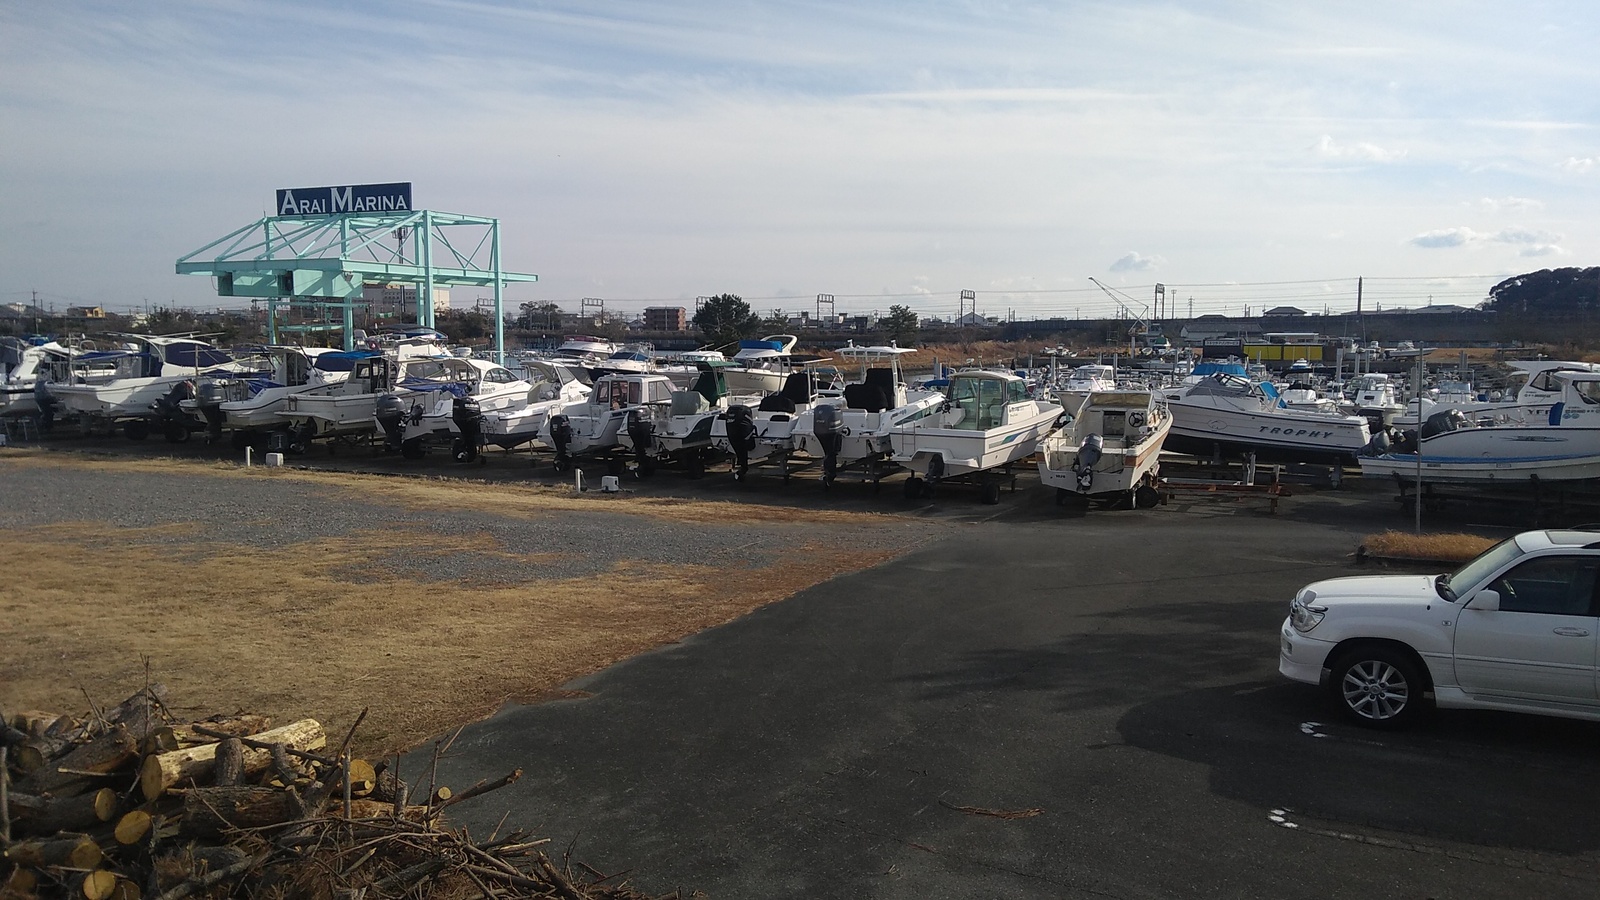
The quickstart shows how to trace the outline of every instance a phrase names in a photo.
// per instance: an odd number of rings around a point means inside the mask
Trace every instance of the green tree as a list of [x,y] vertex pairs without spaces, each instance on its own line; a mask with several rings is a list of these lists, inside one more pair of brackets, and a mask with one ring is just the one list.
[[900,305],[894,305],[889,308],[889,313],[878,321],[878,330],[897,341],[910,339],[916,335],[920,325],[920,317],[915,311],[906,306]]
[[693,316],[693,324],[706,338],[711,346],[720,346],[732,344],[743,338],[752,336],[760,331],[762,320],[740,296],[729,294],[721,294],[708,299]]
[[493,318],[478,310],[451,310],[438,312],[435,319],[435,327],[453,342],[470,343],[483,340],[491,336],[493,332]]

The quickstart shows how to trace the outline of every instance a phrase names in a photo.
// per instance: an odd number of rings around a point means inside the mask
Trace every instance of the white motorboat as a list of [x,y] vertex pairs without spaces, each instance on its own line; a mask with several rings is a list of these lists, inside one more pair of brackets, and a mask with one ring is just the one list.
[[763,397],[753,406],[748,403],[733,403],[713,420],[711,435],[713,449],[732,455],[734,480],[742,481],[747,477],[749,465],[773,458],[782,463],[784,478],[788,477],[787,458],[799,447],[795,429],[802,414],[808,411],[817,399],[813,374],[810,370],[799,370],[789,375],[782,390]]
[[[700,374],[692,390],[675,390],[667,404],[646,403],[629,410],[625,425],[618,433],[618,446],[634,453],[639,475],[649,475],[659,463],[676,462],[686,465],[693,478],[703,474],[707,451],[711,449],[713,426],[719,415],[727,410],[732,400],[723,374],[728,365],[702,364]],[[738,398],[744,403],[757,402],[758,397]]]
[[178,403],[193,396],[193,384],[204,375],[238,375],[248,370],[236,363],[229,354],[191,336],[119,335],[130,344],[125,350],[81,354],[72,360],[67,381],[49,384],[49,395],[62,406],[64,413],[76,415],[86,428],[123,424],[124,433],[131,439],[141,439],[147,435],[153,422],[160,424],[169,440],[185,440],[198,421],[183,413]]
[[1077,408],[1090,393],[1115,390],[1116,386],[1116,370],[1113,366],[1101,364],[1087,364],[1073,369],[1055,390],[1055,395],[1062,408],[1071,413],[1075,413]]
[[353,351],[351,355],[352,370],[345,379],[288,395],[279,414],[291,431],[290,452],[305,452],[313,440],[328,438],[347,438],[368,435],[377,429],[374,416],[377,397],[393,388],[397,365],[391,356],[369,351]]
[[1113,391],[1093,393],[1086,398],[1077,416],[1040,442],[1038,468],[1042,485],[1056,488],[1057,502],[1120,501],[1148,508],[1161,500],[1157,486],[1160,453],[1172,426],[1172,417],[1166,403],[1156,391]]
[[1397,385],[1384,373],[1365,373],[1354,378],[1347,386],[1349,397],[1348,408],[1369,419],[1369,429],[1374,422],[1380,427],[1385,427],[1393,423],[1396,417],[1405,412],[1405,404],[1401,402]]
[[245,362],[256,366],[250,371],[230,376],[208,376],[197,380],[194,398],[179,403],[185,411],[198,414],[208,423],[208,440],[219,440],[224,428],[232,430],[235,445],[239,447],[264,440],[269,432],[288,429],[288,422],[283,415],[291,395],[310,391],[346,380],[358,359],[374,355],[366,351],[346,353],[325,348],[304,348],[296,346],[276,345],[257,348]]
[[374,417],[385,438],[385,446],[410,460],[423,456],[426,440],[435,436],[447,436],[451,441],[451,454],[457,461],[468,462],[478,459],[482,438],[482,416],[519,409],[526,404],[531,385],[506,367],[485,359],[454,356],[403,361],[394,391],[381,395],[375,402]]
[[[1437,413],[1455,409],[1472,419],[1491,418],[1503,416],[1540,418],[1545,415],[1553,404],[1561,399],[1564,385],[1554,376],[1560,372],[1587,372],[1600,371],[1600,365],[1571,361],[1510,361],[1513,371],[1509,377],[1506,389],[1496,399],[1482,399],[1470,390],[1455,389],[1441,392],[1438,396],[1421,398],[1421,422]],[[1415,427],[1419,420],[1417,399],[1413,398],[1407,405],[1405,412],[1392,420],[1395,427]]]
[[760,395],[780,391],[791,369],[793,349],[799,340],[795,335],[767,335],[759,340],[741,340],[732,360],[733,365],[725,370],[724,375],[730,390],[735,393]]
[[559,473],[570,470],[575,457],[598,454],[616,450],[619,445],[619,433],[627,422],[629,412],[647,405],[670,406],[676,387],[670,379],[661,374],[615,373],[596,380],[588,397],[552,410],[539,432],[538,440],[555,450],[554,466]]
[[615,343],[602,337],[587,335],[572,335],[565,337],[560,345],[546,354],[549,359],[587,367],[608,358],[619,350]]
[[553,410],[582,401],[590,395],[591,387],[582,381],[568,364],[547,360],[526,360],[521,378],[530,384],[526,405],[484,414],[482,426],[484,441],[508,450],[536,440],[547,418]]
[[78,352],[55,341],[28,340],[12,337],[0,338],[0,401],[0,417],[9,416],[34,415],[41,411],[35,395],[45,389],[39,383],[50,380],[52,369],[60,372],[65,371],[68,363]]
[[1271,384],[1260,384],[1228,372],[1216,372],[1195,383],[1161,391],[1172,413],[1173,425],[1164,445],[1169,451],[1214,458],[1226,453],[1254,453],[1264,461],[1345,463],[1353,461],[1371,439],[1367,420],[1360,416],[1281,408]]
[[606,374],[617,372],[645,373],[656,370],[656,363],[648,347],[631,346],[618,349],[603,359],[590,363],[588,367],[592,378],[598,378]]
[[1340,413],[1338,402],[1317,389],[1308,381],[1294,381],[1278,389],[1278,405],[1289,410],[1313,411],[1327,413]]
[[881,478],[893,453],[889,433],[896,427],[936,413],[946,398],[941,390],[908,390],[901,372],[899,358],[915,350],[893,346],[858,347],[851,345],[836,351],[837,356],[863,364],[862,380],[846,384],[838,397],[820,397],[806,410],[798,413],[792,428],[797,451],[821,460],[824,486],[831,485],[839,470],[862,465],[874,483]]
[[[987,370],[961,370],[952,374],[942,402],[934,413],[892,427],[889,431],[892,461],[912,471],[905,488],[908,498],[928,494],[944,479],[974,475],[1006,467],[1035,453],[1040,439],[1053,430],[1064,408],[1048,400],[1031,399],[1026,381],[1013,373]],[[999,502],[999,483],[981,480],[979,493],[984,503]]]
[[1434,413],[1417,431],[1408,432],[1395,447],[1383,448],[1383,440],[1359,460],[1364,475],[1414,479],[1419,475],[1424,482],[1463,483],[1562,481],[1600,478],[1600,372],[1554,371],[1550,377],[1561,386],[1561,398],[1547,408],[1542,416],[1524,408],[1519,415],[1471,416],[1456,408]]

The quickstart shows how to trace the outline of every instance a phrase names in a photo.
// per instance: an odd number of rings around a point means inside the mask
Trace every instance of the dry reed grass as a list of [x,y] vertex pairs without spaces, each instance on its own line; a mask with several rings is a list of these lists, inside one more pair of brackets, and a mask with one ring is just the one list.
[[1463,562],[1476,556],[1497,542],[1493,539],[1469,534],[1455,533],[1418,535],[1394,531],[1367,536],[1360,545],[1363,555],[1379,558],[1445,562]]

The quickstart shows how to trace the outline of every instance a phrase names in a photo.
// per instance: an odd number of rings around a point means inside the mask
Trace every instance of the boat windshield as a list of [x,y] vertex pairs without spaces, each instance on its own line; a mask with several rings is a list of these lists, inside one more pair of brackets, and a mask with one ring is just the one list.
[[1471,590],[1494,573],[1525,553],[1514,538],[1509,538],[1489,549],[1453,572],[1436,578],[1435,589],[1446,601],[1455,602],[1460,592]]
[[1575,392],[1583,402],[1591,405],[1600,404],[1600,380],[1586,380],[1573,380],[1572,385]]

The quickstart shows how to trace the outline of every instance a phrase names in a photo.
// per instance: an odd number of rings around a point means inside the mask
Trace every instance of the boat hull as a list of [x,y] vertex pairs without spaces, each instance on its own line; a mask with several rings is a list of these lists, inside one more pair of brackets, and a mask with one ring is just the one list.
[[1042,439],[1039,449],[1038,468],[1041,484],[1091,498],[1125,495],[1137,489],[1140,485],[1153,483],[1158,475],[1160,455],[1171,429],[1170,419],[1163,419],[1160,425],[1141,440],[1130,445],[1118,440],[1107,441],[1101,455],[1091,469],[1091,480],[1087,488],[1082,484],[1073,468],[1077,463],[1081,445],[1068,427]]
[[[1424,483],[1505,483],[1526,482],[1535,477],[1541,481],[1564,481],[1600,478],[1600,427],[1510,425],[1460,429],[1435,435],[1422,440],[1421,476]],[[1418,472],[1417,453],[1364,456],[1359,460],[1364,476],[1415,478]]]
[[1219,452],[1226,454],[1254,453],[1263,461],[1353,464],[1370,439],[1365,420],[1350,417],[1286,413],[1279,414],[1187,406],[1175,402],[1170,405],[1173,423],[1165,444],[1167,450],[1189,455],[1209,457]]

